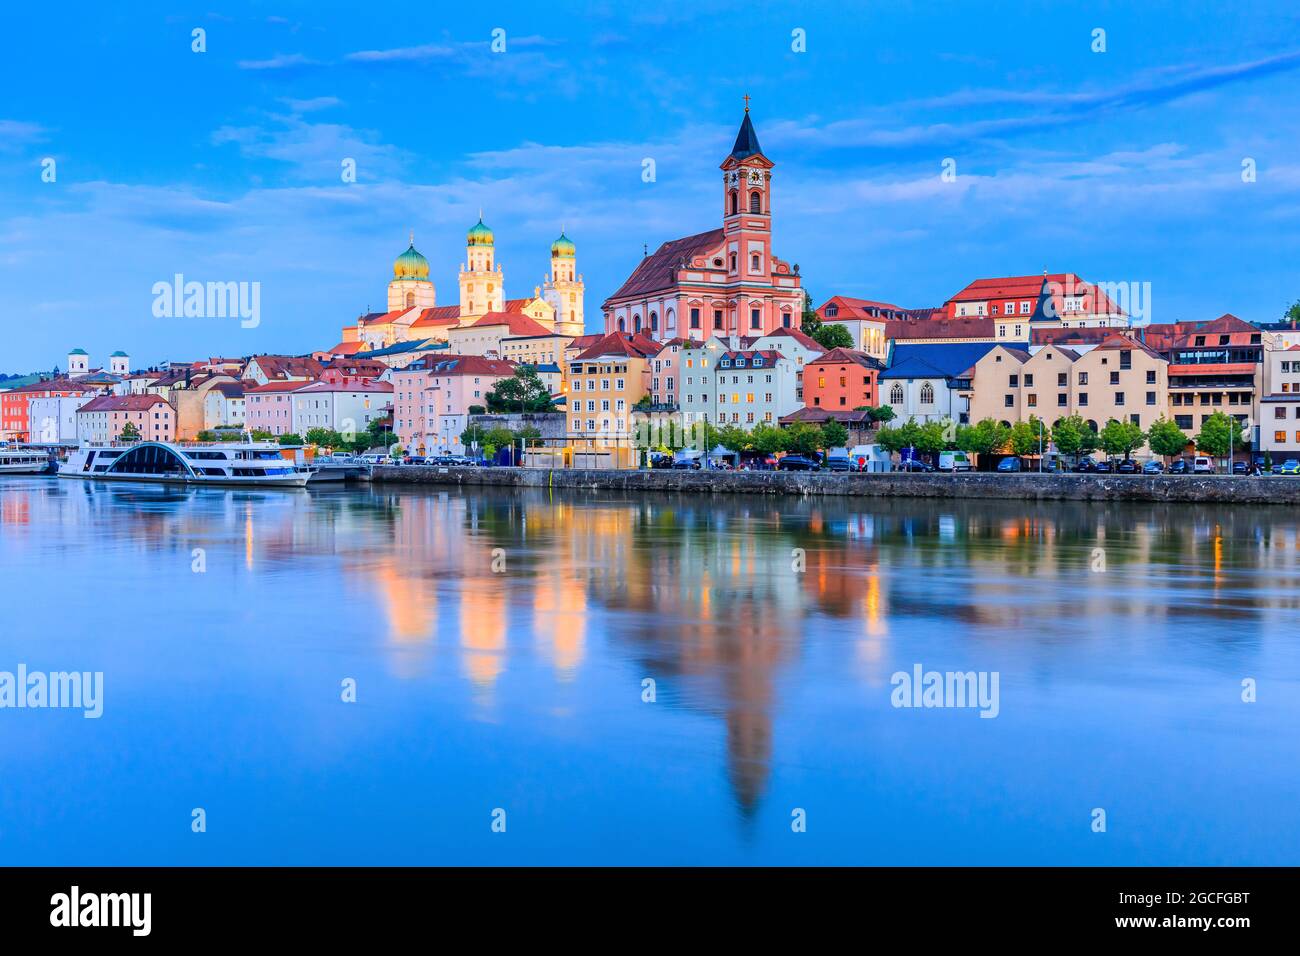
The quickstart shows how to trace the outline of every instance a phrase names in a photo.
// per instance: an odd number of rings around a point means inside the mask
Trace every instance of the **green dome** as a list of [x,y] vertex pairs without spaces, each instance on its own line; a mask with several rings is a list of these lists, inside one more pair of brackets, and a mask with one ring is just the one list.
[[427,280],[429,273],[429,265],[427,259],[414,248],[413,243],[401,254],[397,257],[394,263],[394,279],[414,279]]
[[69,355],[89,355],[84,349],[77,348],[70,351]]
[[572,257],[576,257],[576,246],[562,231],[561,235],[552,243],[551,250],[552,256]]
[[116,351],[111,354],[110,358],[124,358],[128,357],[126,353],[122,351]]
[[494,245],[494,235],[491,229],[484,224],[481,214],[478,223],[469,230],[467,234],[467,243],[470,245]]

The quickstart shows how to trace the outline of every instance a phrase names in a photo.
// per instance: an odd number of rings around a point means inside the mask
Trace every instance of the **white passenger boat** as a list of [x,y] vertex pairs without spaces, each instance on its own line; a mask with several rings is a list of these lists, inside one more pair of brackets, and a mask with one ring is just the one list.
[[5,442],[0,444],[0,474],[39,474],[45,472],[50,466],[50,455],[44,451],[33,449],[24,449],[18,446]]
[[181,483],[196,485],[304,487],[310,476],[297,470],[293,462],[283,457],[279,446],[270,442],[212,443],[142,442],[85,443],[71,453],[58,472],[60,478]]

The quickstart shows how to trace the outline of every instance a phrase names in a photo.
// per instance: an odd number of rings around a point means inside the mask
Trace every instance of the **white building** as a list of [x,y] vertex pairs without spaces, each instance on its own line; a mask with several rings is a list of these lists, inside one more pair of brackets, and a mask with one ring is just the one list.
[[80,396],[64,397],[32,398],[29,403],[29,421],[28,434],[33,443],[75,443],[78,439],[78,422],[77,411],[94,398],[93,394],[88,393]]
[[776,425],[781,417],[798,409],[802,403],[798,396],[798,370],[795,363],[774,349],[726,351],[717,356],[716,361],[708,368],[688,370],[682,385],[681,406],[685,425],[701,421],[740,426],[749,430],[760,424]]
[[353,380],[339,383],[324,381],[305,386],[292,392],[292,432],[304,438],[311,429],[320,428],[346,433],[359,433],[366,430],[370,422],[387,416],[393,404],[393,386],[385,382],[366,382]]
[[244,428],[246,422],[244,388],[239,382],[217,383],[203,395],[203,417],[205,430],[221,427]]
[[974,364],[996,346],[996,342],[979,343],[947,343],[928,345],[905,345],[893,347],[889,366],[878,375],[878,393],[880,403],[892,409],[898,422],[914,419],[919,423],[949,419],[958,424],[969,424]]

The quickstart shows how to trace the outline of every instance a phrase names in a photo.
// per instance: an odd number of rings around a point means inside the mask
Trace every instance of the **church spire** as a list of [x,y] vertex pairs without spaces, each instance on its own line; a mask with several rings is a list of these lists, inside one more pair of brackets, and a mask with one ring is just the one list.
[[761,155],[762,151],[750,117],[749,108],[746,104],[744,115],[730,158],[742,160],[755,155]]

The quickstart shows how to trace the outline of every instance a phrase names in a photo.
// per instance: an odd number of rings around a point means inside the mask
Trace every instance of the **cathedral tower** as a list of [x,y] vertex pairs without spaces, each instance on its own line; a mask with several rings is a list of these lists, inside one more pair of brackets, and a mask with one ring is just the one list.
[[561,236],[551,245],[551,270],[544,284],[543,298],[555,309],[555,333],[575,337],[585,334],[584,299],[585,286],[581,275],[576,273],[576,246],[562,231]]
[[771,254],[771,170],[774,165],[762,152],[746,105],[743,120],[732,151],[722,164],[723,178],[725,265],[728,284],[735,284],[735,310],[728,322],[728,331],[743,335],[759,334],[774,323],[768,314],[773,304],[756,287],[750,295],[745,287],[750,285],[768,287],[773,283],[773,262]]
[[414,248],[412,232],[408,249],[398,256],[394,263],[394,277],[388,285],[388,312],[404,311],[415,308],[434,308],[436,300],[435,288],[429,277],[429,265],[426,258]]
[[460,296],[460,308],[462,323],[466,318],[482,316],[487,313],[504,311],[504,297],[502,269],[495,262],[494,234],[484,223],[480,214],[479,222],[467,233],[466,262],[461,268],[459,276]]

